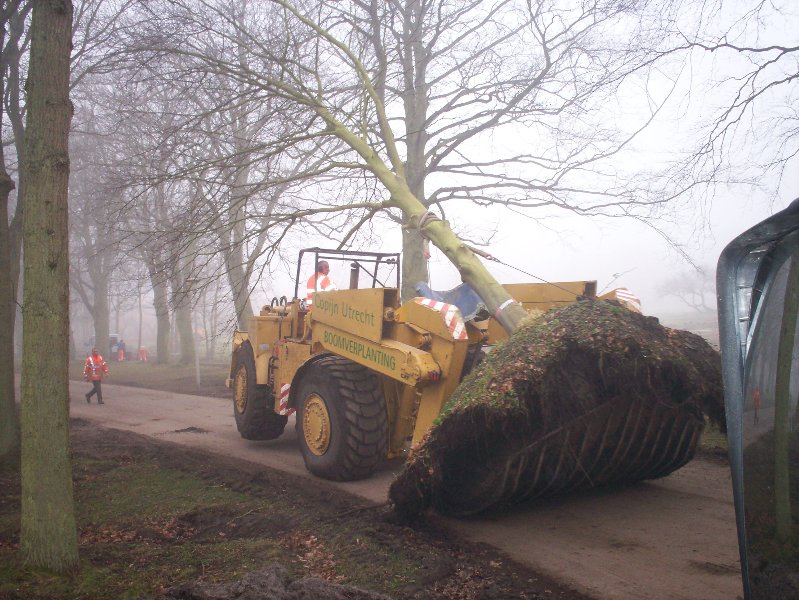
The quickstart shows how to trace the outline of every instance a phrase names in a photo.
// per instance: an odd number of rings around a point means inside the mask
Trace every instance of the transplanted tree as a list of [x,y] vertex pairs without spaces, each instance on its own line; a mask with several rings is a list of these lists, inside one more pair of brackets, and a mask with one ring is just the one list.
[[[270,8],[262,3],[175,2],[146,5],[150,13],[140,18],[143,46],[182,55],[185,74],[206,71],[234,80],[249,90],[288,101],[315,115],[294,132],[293,141],[322,147],[332,137],[344,142],[351,154],[329,163],[343,179],[367,174],[377,180],[384,191],[381,199],[364,205],[365,212],[399,214],[406,232],[404,287],[426,277],[415,232],[428,238],[443,251],[507,329],[513,329],[524,314],[445,220],[433,217],[428,208],[451,201],[494,202],[523,209],[552,205],[582,213],[632,213],[639,207],[644,217],[667,200],[667,194],[642,195],[648,190],[619,182],[618,173],[592,176],[593,188],[578,179],[594,164],[597,171],[653,117],[649,111],[637,125],[620,132],[588,118],[592,110],[607,119],[607,99],[653,57],[636,53],[638,35],[651,34],[648,21],[619,3],[595,4],[587,11],[582,3],[463,2],[305,3],[298,7],[281,0],[273,0]],[[248,48],[249,59],[244,69],[235,55],[208,55],[207,38],[214,37]],[[436,189],[426,193],[426,178],[437,173]],[[263,148],[264,153],[288,140],[284,137]],[[236,94],[230,103],[240,103],[245,94]],[[531,139],[532,144],[520,143],[519,137]],[[500,157],[490,154],[504,146]],[[613,32],[624,29],[624,40]]]
[[[398,142],[404,148],[405,176],[410,190],[421,203],[459,217],[467,205],[482,207],[483,218],[492,219],[505,208],[518,214],[547,216],[567,212],[585,216],[623,216],[652,220],[664,209],[665,193],[654,193],[639,173],[623,171],[624,150],[651,120],[667,96],[648,93],[649,109],[625,117],[626,124],[613,117],[639,102],[658,49],[647,48],[639,41],[657,39],[660,2],[638,4],[500,0],[491,4],[474,0],[451,2],[421,2],[417,0],[374,1],[335,5],[327,19],[351,19],[357,26],[346,38],[363,50],[365,68],[369,70],[376,93],[391,115],[400,113]],[[413,283],[428,278],[416,228],[404,227],[403,295],[413,295]]]
[[22,167],[28,183],[24,194],[25,210],[23,222],[24,258],[23,330],[24,334],[21,392],[21,553],[29,564],[63,572],[78,566],[78,545],[74,509],[68,424],[69,410],[68,366],[69,346],[68,184],[69,172],[68,138],[72,108],[69,98],[69,61],[71,48],[72,4],[70,0],[41,0],[34,3],[31,27],[32,36],[29,74],[27,84],[28,103],[25,146],[26,152]]

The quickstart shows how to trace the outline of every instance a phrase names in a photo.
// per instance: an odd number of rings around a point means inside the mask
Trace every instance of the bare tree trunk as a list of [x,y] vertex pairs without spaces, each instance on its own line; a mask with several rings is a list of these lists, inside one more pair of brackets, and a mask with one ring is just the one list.
[[15,185],[5,170],[5,164],[0,146],[0,464],[16,460],[19,449],[19,420],[16,407],[14,377],[14,325],[16,316],[15,287],[12,279],[11,266],[10,235],[7,218],[8,196]]
[[[6,169],[4,149],[0,144],[0,464],[17,460],[19,449],[19,419],[16,406],[14,378],[14,334],[16,314],[16,269],[12,269],[12,237],[8,219],[8,198],[15,186]],[[3,26],[0,30],[0,49],[5,45],[5,24],[11,17],[12,5],[4,4],[2,16]],[[0,78],[0,97],[5,97],[6,84],[5,77]],[[0,110],[0,126],[5,112]]]
[[218,331],[218,322],[219,318],[218,313],[220,286],[218,282],[214,287],[214,294],[211,306],[211,312],[210,335],[206,335],[206,339],[210,341],[209,352],[208,359],[213,360],[216,356],[216,338]]
[[202,328],[204,335],[205,356],[205,360],[209,361],[213,360],[213,348],[211,338],[212,338],[211,317],[209,314],[209,308],[207,298],[208,288],[203,288],[202,293],[202,306],[201,310]]
[[142,295],[142,287],[140,282],[137,289],[138,293],[138,331],[136,351],[136,356],[139,356],[138,350],[142,347],[142,336],[143,318]]
[[109,342],[110,338],[110,312],[109,289],[109,279],[107,275],[104,274],[93,277],[94,289],[94,301],[92,315],[94,320],[95,340],[95,345],[103,356],[110,359],[111,346]]
[[[401,297],[404,302],[418,295],[414,286],[419,282],[429,283],[428,266],[428,257],[424,253],[424,240],[416,229],[402,229],[402,280]],[[409,181],[409,186],[414,196],[420,200],[424,198],[424,182],[413,177],[413,181]]]
[[122,303],[119,294],[115,294],[112,302],[111,303],[113,307],[115,324],[114,325],[114,330],[117,334],[121,334],[120,329],[120,321],[121,305]]
[[231,192],[230,207],[228,218],[232,225],[221,243],[225,249],[224,257],[228,280],[233,296],[238,328],[244,330],[253,314],[253,310],[250,300],[250,279],[244,255],[245,241],[244,204],[246,200],[246,196],[242,188],[248,177],[249,169],[243,169],[238,173]]
[[192,323],[192,313],[190,304],[187,299],[179,305],[175,310],[175,322],[180,344],[180,364],[186,365],[194,363],[196,351]]
[[[14,140],[18,163],[23,164],[25,155],[25,139],[24,110],[20,102],[23,93],[20,87],[22,49],[25,45],[25,22],[29,17],[33,4],[22,0],[12,0],[3,3],[3,31],[8,30],[9,36],[2,49],[5,73],[9,78],[3,81],[3,96]],[[16,189],[17,195],[17,206],[7,230],[9,259],[8,272],[0,268],[0,281],[8,277],[11,293],[11,318],[0,323],[0,329],[8,328],[11,345],[7,350],[13,367],[16,357],[21,356],[22,340],[22,329],[16,325],[22,322],[21,304],[22,294],[20,279],[22,248],[22,223],[24,212],[25,184],[25,174],[21,169],[18,173]],[[0,218],[5,219],[8,213],[0,212]],[[0,345],[0,355],[6,350]],[[5,246],[0,252],[6,252]]]
[[174,267],[170,277],[170,283],[172,294],[172,305],[175,322],[175,329],[179,337],[180,349],[180,357],[179,362],[184,365],[195,363],[196,347],[192,322],[192,308],[195,292],[194,288],[195,284],[190,275],[193,271],[194,241],[189,246],[173,263]]
[[170,313],[170,323],[169,330],[170,334],[169,343],[169,353],[170,359],[177,351],[177,336],[178,336],[176,324],[176,317],[174,311]]
[[[424,253],[424,240],[416,229],[403,229],[402,236],[403,252],[401,297],[404,302],[418,295],[414,286],[419,282],[429,283],[428,264],[428,257]],[[408,186],[414,197],[426,206],[424,186],[424,142],[420,137],[420,133],[409,135],[407,173]],[[413,119],[409,118],[409,122],[420,120],[420,115]]]
[[[405,168],[407,183],[411,192],[425,207],[429,207],[425,193],[425,179],[427,172],[425,152],[429,137],[426,126],[429,106],[427,76],[427,68],[431,57],[424,47],[424,13],[423,2],[411,2],[406,4],[402,28],[403,46],[405,50],[402,54],[404,79],[402,92],[407,134],[407,154]],[[403,230],[402,299],[405,301],[416,296],[415,284],[419,282],[429,283],[428,257],[423,254],[424,242],[418,232],[413,230]]]
[[77,347],[76,343],[75,336],[72,324],[70,322],[69,331],[69,355],[70,359],[75,359],[80,358],[77,352]]
[[21,553],[28,564],[64,573],[79,565],[77,533],[74,510],[68,424],[69,413],[68,361],[69,312],[68,197],[69,162],[68,139],[72,107],[69,97],[69,63],[71,47],[72,4],[70,0],[39,0],[33,4],[32,35],[28,89],[28,110],[23,169],[28,174],[23,227],[24,247],[23,357],[21,395],[22,406],[21,415],[21,498],[22,512],[20,542]]
[[245,271],[242,264],[243,256],[242,246],[244,241],[239,240],[239,247],[234,250],[229,257],[227,268],[228,279],[233,295],[236,317],[239,329],[245,330],[250,319],[253,315],[252,305],[250,299],[249,278],[245,277]]
[[154,296],[153,303],[156,315],[156,359],[159,364],[168,364],[170,357],[170,317],[168,299],[168,286],[165,277],[163,266],[149,261],[148,260],[147,265],[150,276]]

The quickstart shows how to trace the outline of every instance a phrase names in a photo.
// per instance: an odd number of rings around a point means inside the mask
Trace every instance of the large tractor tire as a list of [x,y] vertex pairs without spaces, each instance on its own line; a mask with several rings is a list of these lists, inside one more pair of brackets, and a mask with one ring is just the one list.
[[237,351],[233,376],[234,404],[234,412],[237,428],[242,437],[249,440],[271,440],[277,438],[283,433],[288,417],[273,412],[274,400],[273,392],[268,385],[257,385],[254,355],[250,341],[245,341]]
[[372,371],[344,358],[329,355],[308,367],[297,385],[297,424],[300,446],[307,469],[315,475],[325,479],[340,481],[351,481],[369,477],[386,454],[388,441],[387,413],[379,379]]

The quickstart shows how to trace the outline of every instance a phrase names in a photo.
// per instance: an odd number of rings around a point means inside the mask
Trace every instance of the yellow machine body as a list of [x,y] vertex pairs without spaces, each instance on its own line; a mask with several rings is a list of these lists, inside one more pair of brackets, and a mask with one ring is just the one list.
[[290,391],[308,363],[318,355],[335,354],[367,367],[381,377],[389,424],[390,445],[388,457],[401,455],[408,437],[417,442],[427,430],[460,380],[469,346],[479,344],[484,337],[476,327],[464,324],[458,312],[451,312],[451,320],[459,320],[464,333],[455,339],[442,311],[413,301],[400,306],[398,290],[393,287],[316,293],[313,310],[300,310],[298,300],[277,308],[264,307],[259,315],[250,318],[248,332],[236,331],[233,342],[234,357],[244,341],[249,341],[254,352],[257,384],[270,386],[274,393],[274,412],[283,414],[297,408]]
[[[280,306],[267,306],[249,320],[248,331],[236,331],[233,340],[233,357],[228,385],[232,385],[237,372],[242,373],[238,354],[248,341],[254,356],[255,385],[269,391],[268,399],[275,414],[284,419],[298,409],[302,400],[294,393],[315,363],[333,355],[360,365],[377,376],[385,405],[388,435],[384,459],[401,456],[410,444],[422,439],[460,382],[465,370],[472,364],[482,345],[506,339],[507,333],[492,319],[477,323],[465,323],[455,306],[420,298],[401,303],[397,287],[316,292],[313,297],[313,309],[305,310],[305,303],[296,299]],[[504,287],[529,311],[540,311],[574,302],[581,297],[596,297],[596,283],[591,281],[548,284],[509,284]],[[329,410],[319,397],[308,399],[307,427],[317,432],[306,437],[310,453],[322,453],[331,442]],[[247,400],[236,398],[236,406],[243,411]],[[246,381],[239,379],[235,385],[244,391]]]

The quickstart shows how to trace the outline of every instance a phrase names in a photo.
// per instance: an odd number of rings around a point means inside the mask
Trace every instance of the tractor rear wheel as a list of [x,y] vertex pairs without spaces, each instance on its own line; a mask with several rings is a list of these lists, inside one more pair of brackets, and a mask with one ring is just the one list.
[[351,481],[369,477],[378,463],[385,457],[388,443],[387,413],[379,379],[371,370],[346,359],[335,356],[328,356],[311,365],[297,384],[297,424],[300,446],[307,469],[316,476],[336,481]]
[[238,431],[243,438],[251,440],[269,440],[277,438],[283,433],[288,417],[274,412],[274,395],[269,385],[257,385],[254,355],[250,341],[244,341],[236,354],[233,376],[234,406],[234,413]]

